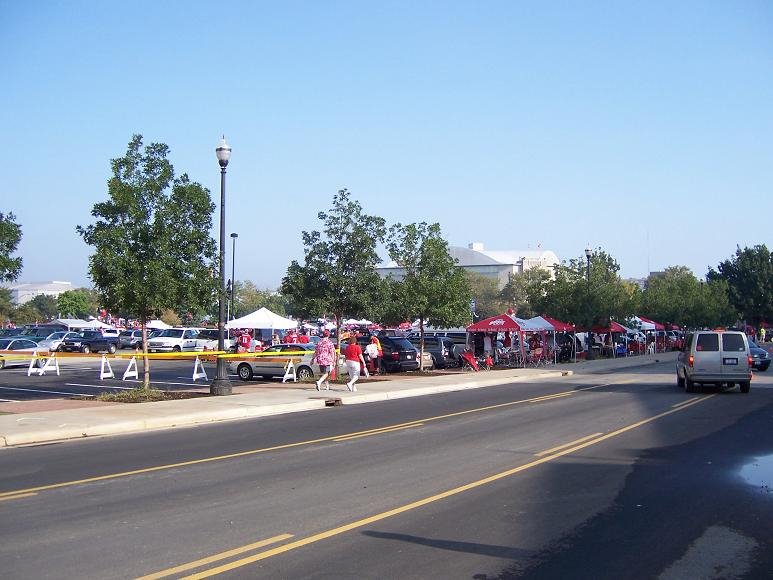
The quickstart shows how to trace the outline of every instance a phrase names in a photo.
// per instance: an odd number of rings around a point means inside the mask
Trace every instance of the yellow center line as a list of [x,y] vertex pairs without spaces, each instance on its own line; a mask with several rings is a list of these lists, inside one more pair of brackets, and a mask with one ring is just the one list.
[[20,493],[16,494],[13,494],[0,497],[0,501],[5,501],[10,500],[21,499],[34,496],[38,494],[36,493]]
[[606,434],[505,471],[463,485],[387,511],[309,536],[220,566],[185,577],[185,580],[197,580],[207,578],[226,572],[344,533],[418,508],[426,505],[497,481],[607,440],[672,414],[682,411],[688,407],[707,400],[716,395],[710,395],[691,402],[678,408],[663,412]]
[[590,439],[603,435],[600,431],[599,433],[595,433],[564,444],[535,454],[535,456],[539,457],[551,454],[562,449],[578,444]]
[[333,440],[337,442],[344,441],[371,436],[407,429],[423,425],[423,423],[416,423],[397,427],[386,428],[368,433],[363,433],[358,435],[354,435],[345,437],[341,437]]
[[561,393],[557,394],[544,396],[535,398],[529,399],[525,402],[540,402],[569,396],[573,393],[569,392],[564,392],[566,393]]
[[148,575],[139,578],[136,580],[155,580],[169,576],[180,572],[184,572],[190,570],[209,564],[262,547],[294,537],[292,534],[282,534],[273,537],[207,557]]
[[684,401],[682,401],[673,405],[672,404],[672,408],[677,408],[684,405],[688,404],[700,398],[701,397],[694,397]]

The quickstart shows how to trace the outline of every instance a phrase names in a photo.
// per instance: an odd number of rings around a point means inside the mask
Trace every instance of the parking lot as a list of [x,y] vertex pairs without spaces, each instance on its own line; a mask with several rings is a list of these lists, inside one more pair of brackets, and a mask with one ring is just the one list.
[[[17,412],[14,405],[35,401],[66,399],[77,397],[93,398],[102,393],[136,388],[142,381],[143,368],[141,358],[137,359],[138,378],[121,379],[130,362],[129,358],[107,358],[115,378],[101,378],[102,356],[63,358],[59,363],[59,377],[53,369],[40,376],[35,368],[29,377],[27,366],[8,367],[0,370],[0,412]],[[215,362],[201,361],[206,377],[193,380],[195,358],[174,360],[152,360],[150,365],[151,373],[151,384],[158,389],[173,391],[209,392],[209,384],[215,375]],[[281,379],[265,380],[254,380],[247,383],[240,381],[236,375],[229,375],[236,392],[245,392],[250,389],[271,387],[281,385]]]

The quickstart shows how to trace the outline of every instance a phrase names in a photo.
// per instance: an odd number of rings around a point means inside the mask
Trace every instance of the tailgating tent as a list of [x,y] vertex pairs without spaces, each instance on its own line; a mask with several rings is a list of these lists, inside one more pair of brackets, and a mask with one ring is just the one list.
[[[549,324],[554,328],[555,333],[560,332],[571,333],[573,334],[572,343],[572,350],[574,361],[576,362],[577,349],[576,348],[576,329],[574,324],[566,323],[544,315],[539,317]],[[554,333],[554,347],[556,342],[556,337]]]
[[172,327],[161,320],[157,319],[146,322],[146,328],[151,329],[167,329]]
[[283,317],[270,311],[267,308],[263,307],[258,310],[245,316],[230,321],[225,325],[229,329],[249,328],[252,329],[287,329],[296,328],[298,324],[297,321]]
[[79,326],[80,328],[85,329],[103,329],[110,328],[110,329],[114,328],[112,325],[104,323],[95,318],[86,322]]
[[503,314],[479,321],[467,327],[467,332],[503,332],[507,331],[514,332],[521,332],[522,330],[521,326],[515,318],[507,314]]

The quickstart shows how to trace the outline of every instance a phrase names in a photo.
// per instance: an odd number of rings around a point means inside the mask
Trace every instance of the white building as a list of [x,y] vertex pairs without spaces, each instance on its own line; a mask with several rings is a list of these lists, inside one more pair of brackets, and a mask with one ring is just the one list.
[[40,294],[51,296],[56,299],[63,292],[75,290],[72,283],[63,281],[20,283],[14,284],[7,287],[11,293],[11,302],[18,306],[30,301]]
[[[467,248],[453,246],[449,247],[449,253],[463,269],[497,279],[500,289],[508,282],[510,274],[522,273],[533,268],[541,268],[545,270],[552,276],[554,272],[552,267],[560,262],[556,254],[549,250],[486,250],[483,243],[470,243]],[[376,270],[383,277],[392,276],[397,279],[401,279],[404,274],[404,269],[398,266],[393,260]]]

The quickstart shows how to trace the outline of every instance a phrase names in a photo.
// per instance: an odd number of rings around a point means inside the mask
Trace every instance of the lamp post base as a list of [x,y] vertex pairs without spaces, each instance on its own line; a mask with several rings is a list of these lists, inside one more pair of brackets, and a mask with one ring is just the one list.
[[219,378],[215,378],[212,382],[210,386],[210,394],[216,396],[223,396],[232,394],[232,384],[228,378],[223,379]]

